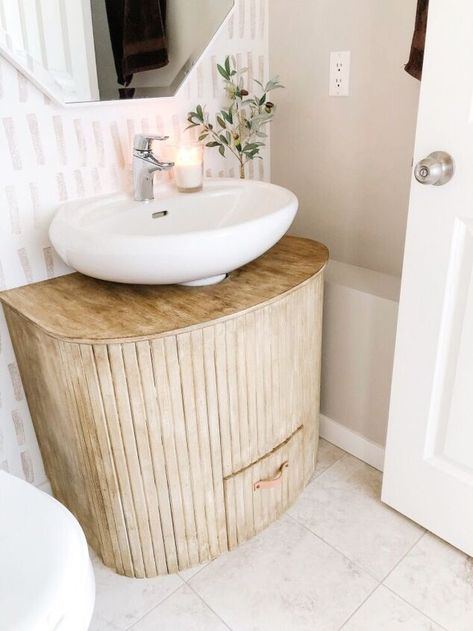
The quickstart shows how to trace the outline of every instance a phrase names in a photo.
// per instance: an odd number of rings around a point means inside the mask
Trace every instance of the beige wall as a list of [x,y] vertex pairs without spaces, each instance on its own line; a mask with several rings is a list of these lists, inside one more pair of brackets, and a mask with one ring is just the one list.
[[321,403],[322,415],[379,446],[384,446],[386,436],[400,284],[400,280],[393,276],[337,262],[332,260],[326,271],[323,342]]
[[[327,243],[334,259],[398,276],[401,270],[419,83],[404,72],[403,65],[407,60],[415,15],[416,0],[270,0],[270,58],[272,73],[280,74],[287,89],[274,95],[279,107],[272,129],[272,181],[290,187],[299,196],[301,207],[292,230],[294,234],[312,237]],[[351,93],[349,97],[328,97],[329,53],[338,50],[351,50]]]

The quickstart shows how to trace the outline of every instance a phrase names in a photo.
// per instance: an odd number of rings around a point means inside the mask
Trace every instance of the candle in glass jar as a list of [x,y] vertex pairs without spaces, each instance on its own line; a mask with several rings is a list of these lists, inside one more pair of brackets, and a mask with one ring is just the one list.
[[177,147],[175,158],[175,179],[178,190],[182,192],[193,192],[201,190],[203,182],[203,145],[193,144],[195,145],[185,145]]

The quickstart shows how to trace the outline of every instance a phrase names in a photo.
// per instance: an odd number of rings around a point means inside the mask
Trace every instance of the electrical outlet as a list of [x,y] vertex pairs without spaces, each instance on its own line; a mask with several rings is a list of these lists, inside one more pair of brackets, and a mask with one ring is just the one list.
[[330,54],[330,71],[329,94],[331,96],[349,96],[350,90],[349,82],[350,80],[350,61],[351,55],[350,51],[337,51]]

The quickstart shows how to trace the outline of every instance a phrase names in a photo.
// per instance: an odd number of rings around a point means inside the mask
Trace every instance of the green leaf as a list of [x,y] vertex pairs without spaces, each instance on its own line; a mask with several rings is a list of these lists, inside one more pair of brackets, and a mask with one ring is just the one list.
[[233,124],[233,116],[231,110],[226,111],[222,109],[221,114],[225,121],[226,121],[230,124]]
[[210,147],[220,147],[221,145],[221,143],[215,141],[211,141],[205,144],[207,145],[205,146]]
[[227,139],[222,133],[221,135],[220,133],[219,138],[223,144],[227,145],[229,144]]
[[196,110],[196,115],[199,120],[203,121],[204,119],[204,114],[203,109],[201,105],[197,105]]
[[219,152],[224,158],[225,156],[225,147],[222,145],[221,144],[219,148]]
[[206,132],[204,133],[203,133],[198,137],[198,141],[200,142],[204,140],[204,139],[208,137],[208,133]]
[[221,65],[217,64],[217,69],[220,74],[224,79],[228,81],[230,78],[229,74],[227,72]]
[[259,100],[258,104],[259,106],[263,105],[266,101],[266,95],[267,97],[266,92]]
[[255,149],[258,149],[261,144],[262,143],[248,143],[243,147],[243,151],[251,151]]
[[220,127],[225,128],[226,126],[226,124],[222,117],[221,117],[217,115],[216,120],[217,118],[217,121],[220,126]]
[[244,151],[244,153],[248,158],[249,159],[254,159],[257,155],[259,152],[259,148],[258,148],[251,151]]
[[225,69],[228,75],[230,75],[231,71],[230,62],[230,58],[227,56],[224,63],[225,67]]
[[279,81],[279,77],[277,76],[270,80],[269,80],[264,89],[265,93],[271,91],[275,89],[284,88],[284,87]]

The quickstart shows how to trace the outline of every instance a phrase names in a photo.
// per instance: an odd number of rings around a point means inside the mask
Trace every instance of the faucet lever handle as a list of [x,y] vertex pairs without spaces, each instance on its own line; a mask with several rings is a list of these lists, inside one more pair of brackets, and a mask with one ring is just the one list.
[[152,144],[153,140],[164,141],[168,140],[169,136],[164,136],[148,134],[136,134],[134,138],[133,149],[138,151],[151,152]]

